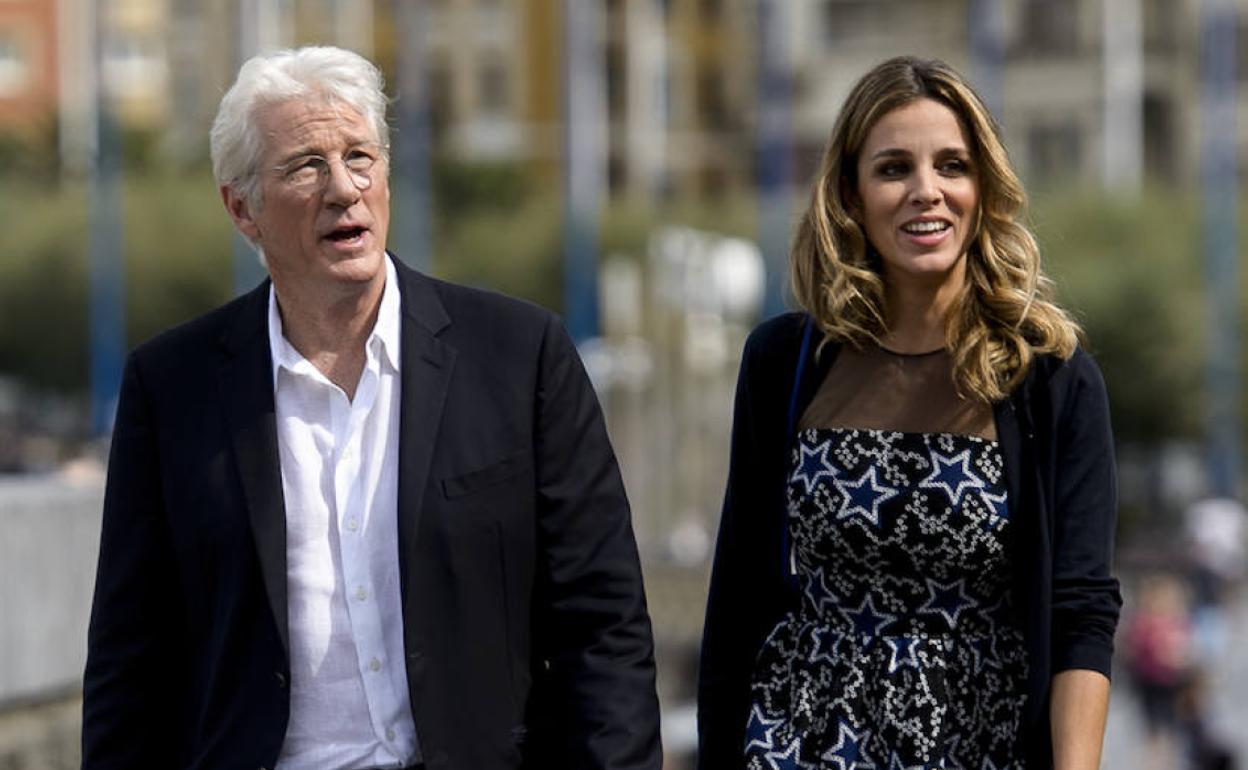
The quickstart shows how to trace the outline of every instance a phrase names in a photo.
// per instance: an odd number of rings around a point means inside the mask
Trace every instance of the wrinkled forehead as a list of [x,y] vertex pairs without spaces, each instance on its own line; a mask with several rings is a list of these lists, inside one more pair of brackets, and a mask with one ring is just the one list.
[[379,142],[375,129],[359,109],[341,100],[325,96],[312,96],[280,100],[261,104],[256,107],[253,118],[263,143],[263,155],[286,155],[293,151],[322,152],[368,142]]

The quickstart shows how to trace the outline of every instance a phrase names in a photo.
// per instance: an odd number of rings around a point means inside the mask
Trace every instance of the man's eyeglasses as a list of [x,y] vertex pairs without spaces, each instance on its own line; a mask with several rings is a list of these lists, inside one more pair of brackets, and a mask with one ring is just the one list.
[[[313,154],[300,156],[284,164],[273,167],[285,185],[298,192],[311,193],[324,189],[331,175],[331,158]],[[362,192],[372,186],[375,167],[386,158],[381,145],[370,143],[351,148],[339,157],[355,187]]]

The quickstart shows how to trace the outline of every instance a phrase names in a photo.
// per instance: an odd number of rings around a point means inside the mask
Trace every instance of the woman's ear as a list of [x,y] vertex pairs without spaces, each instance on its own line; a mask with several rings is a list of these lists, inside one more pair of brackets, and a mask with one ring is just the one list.
[[847,178],[842,177],[838,184],[838,189],[846,211],[849,217],[861,225],[861,203],[857,191]]

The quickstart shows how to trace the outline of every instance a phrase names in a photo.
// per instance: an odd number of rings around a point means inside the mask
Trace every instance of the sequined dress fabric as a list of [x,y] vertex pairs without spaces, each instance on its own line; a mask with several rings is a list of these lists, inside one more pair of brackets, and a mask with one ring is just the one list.
[[787,489],[792,568],[802,595],[800,606],[774,628],[756,659],[745,748],[749,770],[908,770],[921,769],[1019,770],[1015,741],[1023,705],[1026,663],[1022,637],[1011,607],[1006,541],[1010,520],[1001,453],[995,441],[972,435],[843,428],[809,428],[798,432],[792,451]]

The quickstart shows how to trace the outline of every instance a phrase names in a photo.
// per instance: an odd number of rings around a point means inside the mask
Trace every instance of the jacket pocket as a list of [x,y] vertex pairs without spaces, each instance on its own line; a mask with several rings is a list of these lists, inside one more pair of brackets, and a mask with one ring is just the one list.
[[444,495],[449,499],[458,498],[503,482],[521,473],[531,465],[530,453],[526,450],[482,468],[452,477],[444,478],[441,483]]

